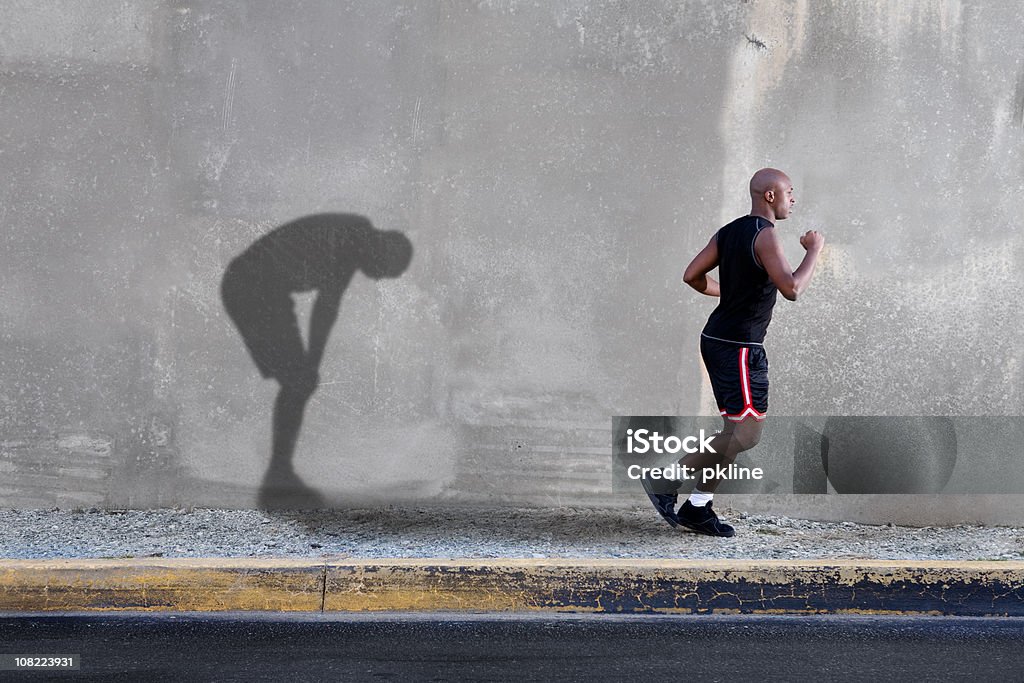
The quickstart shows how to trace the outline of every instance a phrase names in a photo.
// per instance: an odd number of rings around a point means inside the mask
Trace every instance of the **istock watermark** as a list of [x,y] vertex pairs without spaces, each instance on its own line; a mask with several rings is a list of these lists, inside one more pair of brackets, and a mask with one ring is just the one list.
[[[664,435],[656,429],[640,428],[626,428],[625,433],[625,457],[656,456],[701,453],[718,454],[712,443],[718,432],[711,433],[702,428],[687,435],[685,433]],[[633,463],[626,466],[626,477],[631,480],[662,480],[668,482],[678,482],[686,480],[702,481],[713,478],[727,480],[760,480],[764,478],[764,470],[760,467],[746,467],[735,463],[717,464],[699,468],[683,465],[677,461],[663,466],[653,466],[649,463]]]
[[634,480],[642,479],[671,481],[716,479],[731,480],[745,479],[760,480],[764,478],[763,468],[738,466],[734,462],[726,466],[719,464],[712,467],[701,468],[698,476],[698,468],[673,463],[664,467],[644,467],[634,464],[627,467],[627,478]]
[[[628,455],[699,453],[717,453],[711,442],[718,433],[709,433],[703,429],[699,429],[696,434],[682,436],[671,434],[664,436],[658,431],[644,428],[635,429],[629,428],[625,430],[626,440],[626,451]],[[630,464],[625,472],[630,480],[644,479],[674,481],[691,480],[703,480],[711,478],[726,479],[764,479],[764,470],[759,467],[745,467],[732,463],[699,468],[682,465],[678,462],[661,467],[645,467],[639,464]]]
[[658,454],[668,453],[673,454],[681,452],[690,453],[703,452],[716,453],[710,442],[715,435],[707,436],[704,429],[699,429],[699,435],[692,435],[681,438],[674,435],[663,437],[659,432],[646,429],[627,429],[627,452],[631,454],[645,454],[651,452]]
[[715,493],[770,494],[1024,494],[1024,458],[1014,457],[1024,439],[1024,416],[853,416],[835,415],[771,416],[765,421],[758,445],[730,459],[726,440],[715,437],[720,430],[728,434],[730,425],[715,415],[697,416],[614,416],[611,421],[612,488],[615,493],[641,493],[640,480],[656,480],[668,490],[677,482],[711,476],[722,482]]

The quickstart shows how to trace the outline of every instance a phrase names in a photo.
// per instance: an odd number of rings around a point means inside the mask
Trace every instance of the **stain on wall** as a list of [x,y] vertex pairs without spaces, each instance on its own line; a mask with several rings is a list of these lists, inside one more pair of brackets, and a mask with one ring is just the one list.
[[92,0],[79,4],[4,2],[0,41],[0,152],[10,177],[0,190],[2,355],[0,365],[0,434],[5,500],[11,505],[253,505],[269,461],[274,383],[259,377],[219,299],[219,281],[229,261],[257,239],[298,216],[341,211],[371,216],[378,229],[401,231],[416,245],[416,259],[401,279],[374,281],[356,275],[347,291],[294,452],[298,477],[317,482],[337,506],[401,500],[605,504],[609,490],[611,415],[688,415],[708,409],[696,337],[713,305],[678,283],[684,265],[722,223],[748,210],[744,184],[752,171],[767,163],[788,170],[797,187],[797,211],[781,230],[791,261],[799,260],[798,232],[820,228],[830,240],[816,280],[797,306],[780,302],[768,338],[774,412],[792,415],[929,415],[1018,414],[1021,238],[1016,229],[1021,150],[1019,9],[1014,3],[737,1],[382,3],[304,1],[284,7],[227,0],[163,3]]

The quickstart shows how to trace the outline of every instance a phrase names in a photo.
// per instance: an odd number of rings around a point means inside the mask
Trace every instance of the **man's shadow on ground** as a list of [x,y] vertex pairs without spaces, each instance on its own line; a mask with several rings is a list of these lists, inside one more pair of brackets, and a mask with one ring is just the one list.
[[[319,370],[329,333],[337,317],[342,295],[357,270],[374,280],[399,277],[409,265],[413,250],[410,241],[401,232],[376,230],[367,218],[354,214],[315,214],[287,223],[264,235],[231,261],[224,274],[221,287],[222,301],[263,378],[275,378],[280,385],[273,412],[271,459],[258,496],[259,508],[315,509],[325,506],[321,495],[296,476],[292,462],[305,408],[319,383]],[[291,294],[317,291],[310,322],[307,347],[303,342]]]

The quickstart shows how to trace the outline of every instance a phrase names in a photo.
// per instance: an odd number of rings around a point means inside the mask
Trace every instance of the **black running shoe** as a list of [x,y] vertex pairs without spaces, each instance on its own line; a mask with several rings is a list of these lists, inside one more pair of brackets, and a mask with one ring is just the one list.
[[[650,480],[642,476],[641,481],[645,491],[659,514],[673,527],[679,526],[679,521],[676,517],[675,508],[678,498],[678,493],[660,493],[656,492]],[[676,485],[681,485],[678,481]]]
[[705,506],[694,506],[687,499],[679,509],[676,516],[678,523],[700,533],[713,536],[726,537],[734,537],[735,531],[733,527],[720,521],[712,509],[710,500]]

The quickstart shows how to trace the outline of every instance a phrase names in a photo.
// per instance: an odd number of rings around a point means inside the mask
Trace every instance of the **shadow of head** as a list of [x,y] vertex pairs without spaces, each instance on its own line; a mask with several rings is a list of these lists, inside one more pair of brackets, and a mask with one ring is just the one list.
[[412,244],[402,232],[378,230],[368,218],[357,214],[337,213],[325,213],[305,216],[281,225],[259,238],[233,259],[225,273],[225,298],[252,297],[254,287],[262,298],[279,291],[284,293],[344,285],[356,270],[374,279],[399,277],[409,267],[413,253]]
[[411,262],[413,250],[411,242],[405,235],[397,231],[379,231],[371,228],[365,239],[360,245],[358,256],[358,267],[366,276],[373,279],[396,278],[403,274]]
[[412,260],[413,248],[409,239],[399,231],[377,229],[368,218],[355,214],[332,213],[313,215],[298,219],[275,230],[280,239],[305,247],[299,251],[307,261],[321,259],[343,269],[347,266],[375,280],[399,277],[405,272]]

